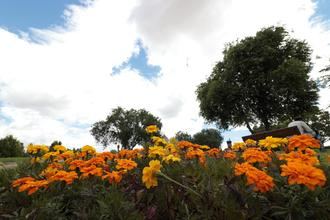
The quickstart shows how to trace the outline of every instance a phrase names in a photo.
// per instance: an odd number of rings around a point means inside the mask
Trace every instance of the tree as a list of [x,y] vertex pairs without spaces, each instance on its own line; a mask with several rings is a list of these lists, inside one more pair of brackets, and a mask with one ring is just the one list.
[[202,145],[206,145],[212,148],[219,148],[223,140],[223,138],[220,133],[217,129],[203,129],[203,130],[193,135],[193,143],[194,143]]
[[106,119],[95,123],[92,126],[91,133],[99,144],[100,143],[105,147],[112,143],[117,145],[118,151],[120,146],[125,149],[131,149],[138,144],[141,145],[145,144],[149,139],[149,135],[146,133],[145,128],[150,125],[157,125],[160,129],[162,126],[161,120],[147,111],[143,109],[137,110],[134,109],[126,110],[120,107],[116,107],[118,108],[112,110],[111,114],[106,117]]
[[17,139],[11,135],[9,135],[4,138],[0,139],[0,157],[17,157],[24,156],[24,145]]
[[187,141],[192,142],[193,139],[191,135],[185,132],[181,131],[177,132],[175,135],[175,139],[178,141]]
[[316,82],[310,79],[308,75],[312,67],[311,60],[311,51],[306,42],[290,38],[286,30],[282,27],[270,27],[261,30],[253,37],[248,37],[240,41],[233,43],[227,45],[223,53],[224,55],[223,60],[218,62],[213,69],[212,73],[206,82],[200,84],[197,89],[197,97],[200,104],[200,114],[209,122],[216,122],[219,128],[228,129],[230,125],[234,127],[245,125],[253,134],[252,125],[263,126],[267,131],[274,124],[292,117],[310,112],[315,110],[318,99],[318,90]]
[[330,140],[330,115],[328,111],[324,110],[318,110],[315,114],[312,114],[307,118],[307,122],[313,130],[319,133],[321,137],[321,142],[324,143]]

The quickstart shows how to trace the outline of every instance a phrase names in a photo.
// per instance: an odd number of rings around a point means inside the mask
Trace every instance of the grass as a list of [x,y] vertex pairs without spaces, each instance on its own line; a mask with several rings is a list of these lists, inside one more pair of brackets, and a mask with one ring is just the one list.
[[5,158],[0,158],[0,163],[4,163],[4,164],[8,163],[12,163],[13,162],[17,163],[25,161],[29,159],[29,157],[9,157]]

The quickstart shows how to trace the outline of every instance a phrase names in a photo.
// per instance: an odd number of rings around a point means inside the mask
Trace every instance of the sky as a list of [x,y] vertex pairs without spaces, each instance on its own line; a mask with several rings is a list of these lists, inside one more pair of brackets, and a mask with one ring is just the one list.
[[[216,62],[222,59],[222,51],[226,43],[254,35],[261,28],[273,25],[283,25],[289,30],[292,37],[307,41],[313,50],[312,59],[314,66],[310,76],[316,78],[320,75],[319,71],[330,62],[330,0],[249,0],[210,0],[206,1],[194,0],[151,0],[58,0],[54,1],[34,0],[1,0],[0,7],[0,137],[12,134],[25,144],[32,143],[49,144],[54,140],[61,140],[63,144],[69,147],[80,147],[87,144],[100,148],[88,131],[94,122],[105,119],[112,109],[121,106],[125,108],[144,108],[161,119],[163,123],[163,133],[170,137],[178,131],[184,131],[193,134],[204,128],[211,127],[199,115],[199,109],[195,91],[198,84],[206,80]],[[250,134],[244,126],[224,133],[224,140],[241,141],[241,136]],[[320,92],[320,107],[324,108],[330,104],[329,90],[325,89]]]

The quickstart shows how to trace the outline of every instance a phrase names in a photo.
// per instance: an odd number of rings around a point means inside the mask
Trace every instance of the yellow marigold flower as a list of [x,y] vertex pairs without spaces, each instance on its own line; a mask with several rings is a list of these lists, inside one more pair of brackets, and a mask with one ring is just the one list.
[[181,161],[180,157],[175,156],[171,154],[170,155],[163,157],[163,161],[166,161],[164,162],[169,163],[170,161],[173,162],[179,161],[177,162]]
[[41,161],[40,157],[35,157],[31,158],[31,162],[30,160],[31,164],[39,163]]
[[257,142],[255,140],[251,139],[247,139],[245,142],[245,145],[250,147],[251,146],[257,146]]
[[49,166],[47,168],[43,170],[40,174],[40,176],[43,176],[47,178],[47,179],[56,174],[59,170],[56,168]]
[[243,152],[242,156],[246,162],[247,161],[249,163],[254,163],[258,162],[262,163],[266,163],[271,161],[271,158],[264,152],[259,149],[255,148],[248,148]]
[[152,136],[151,138],[154,144],[156,145],[160,145],[161,144],[166,145],[167,144],[166,140],[160,137],[156,136]]
[[62,158],[63,159],[74,158],[75,154],[72,150],[68,150],[58,155],[58,157]]
[[323,171],[310,165],[307,165],[303,163],[294,161],[296,162],[288,162],[287,165],[281,165],[282,170],[281,175],[282,176],[287,176],[289,185],[298,184],[302,184],[308,187],[310,190],[314,190],[317,186],[324,186],[324,185],[326,181],[326,177]]
[[64,146],[60,145],[55,145],[54,148],[55,151],[62,151],[63,152],[67,150],[68,149]]
[[298,152],[293,151],[287,154],[283,154],[278,157],[282,160],[286,160],[288,162],[298,162],[305,163],[303,164],[314,166],[312,165],[317,165],[319,164],[319,160],[314,156],[310,154],[313,152],[309,151],[308,150],[308,153],[305,153],[305,155],[302,151],[298,151]]
[[102,176],[103,172],[103,169],[95,166],[96,165],[92,165],[87,167],[83,167],[79,170],[83,173],[82,176],[83,177],[88,177],[89,175],[96,176]]
[[216,158],[220,158],[220,154],[221,150],[217,148],[213,148],[211,149],[207,151],[206,150],[206,154],[210,157]]
[[149,147],[149,152],[148,156],[151,157],[156,157],[157,155],[161,157],[165,156],[166,155],[166,151],[163,147],[157,146],[153,146],[155,147]]
[[209,150],[210,148],[210,147],[206,145],[202,145],[201,147],[200,145],[200,149],[205,150]]
[[119,169],[127,170],[131,170],[137,167],[137,163],[135,161],[127,159],[116,159],[117,165],[116,164],[116,169],[121,170]]
[[297,148],[301,150],[303,150],[309,148],[320,148],[320,142],[311,136],[307,134],[303,134],[301,135],[295,135],[289,138],[289,140],[288,149],[291,151],[295,150]]
[[30,154],[35,154],[39,153],[39,152],[43,154],[48,152],[49,150],[49,148],[45,145],[37,145],[29,144],[27,148],[27,152]]
[[45,154],[42,156],[42,159],[46,160],[52,157],[55,158],[53,157],[57,157],[58,154],[59,156],[59,152],[49,152]]
[[96,149],[93,147],[88,145],[84,145],[86,146],[83,146],[81,150],[83,151],[81,152],[86,152],[90,154],[95,154],[96,153]]
[[156,126],[158,125],[150,125],[148,126],[147,126],[145,130],[146,130],[147,133],[155,133],[160,129]]
[[108,179],[109,183],[119,183],[122,179],[122,173],[123,172],[119,171],[106,172],[108,171],[104,172],[107,174],[105,175],[102,176],[103,181],[104,179]]
[[237,142],[233,144],[232,149],[232,150],[237,151],[246,149],[246,146],[244,142]]
[[165,147],[165,150],[172,154],[177,154],[178,152],[178,151],[177,147],[173,144],[169,143],[171,144],[167,144]]
[[143,170],[142,182],[143,182],[148,189],[152,187],[158,186],[158,181],[156,177],[157,172],[160,172],[161,164],[160,166],[160,161],[156,160],[153,160],[149,162],[149,167],[145,167]]
[[259,141],[259,146],[265,148],[269,149],[268,150],[285,146],[287,143],[287,139],[285,138],[275,138],[271,136],[270,136],[266,137],[266,138]]
[[226,153],[225,151],[223,157],[229,159],[234,160],[236,157],[236,153],[232,151],[227,151]]
[[64,171],[59,171],[57,172],[48,179],[49,182],[60,181],[65,181],[68,185],[72,184],[73,181],[78,178],[78,174],[76,172],[72,171],[68,172]]

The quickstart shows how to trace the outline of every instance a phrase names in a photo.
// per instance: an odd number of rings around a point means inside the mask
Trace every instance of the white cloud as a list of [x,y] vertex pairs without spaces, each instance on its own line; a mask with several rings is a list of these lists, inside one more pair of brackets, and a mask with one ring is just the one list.
[[[160,0],[120,1],[96,0],[86,2],[86,6],[71,6],[65,11],[66,25],[44,30],[32,29],[32,37],[26,34],[20,37],[0,28],[0,61],[0,98],[4,106],[0,111],[13,119],[10,124],[1,125],[0,136],[12,133],[24,142],[47,143],[57,139],[70,146],[80,146],[84,144],[96,144],[86,127],[73,126],[78,124],[89,124],[102,119],[115,107],[119,105],[128,108],[144,108],[162,118],[164,132],[170,136],[180,129],[192,133],[199,131],[203,126],[203,119],[198,116],[199,110],[195,92],[197,85],[206,79],[216,61],[220,59],[225,43],[251,35],[261,28],[270,25],[284,24],[289,30],[294,30],[294,36],[308,41],[314,50],[313,57],[315,68],[312,74],[316,76],[329,59],[330,32],[326,24],[319,18],[312,20],[316,5],[312,0],[293,0],[289,1],[279,0],[252,0],[248,1],[236,0],[211,0],[207,1],[193,0]],[[126,62],[138,49],[136,44],[139,39],[146,48],[150,64],[159,65],[161,69],[160,77],[152,80],[145,79],[135,70],[125,69],[119,74],[111,75],[112,68]],[[324,106],[330,103],[329,97],[323,91],[321,103]],[[32,42],[29,38],[38,39],[39,43]],[[322,58],[316,60],[316,54]]]

